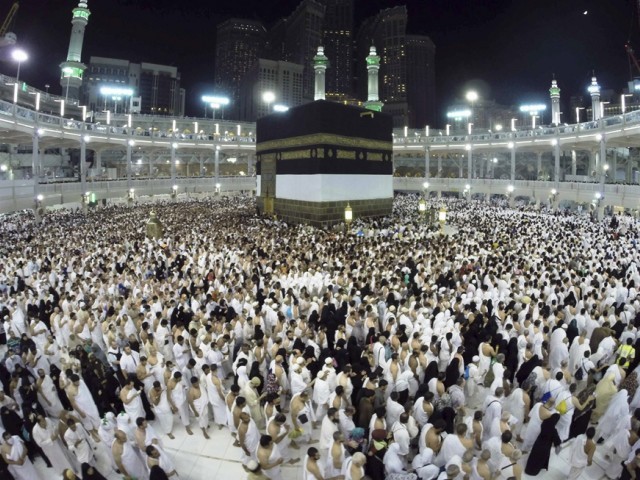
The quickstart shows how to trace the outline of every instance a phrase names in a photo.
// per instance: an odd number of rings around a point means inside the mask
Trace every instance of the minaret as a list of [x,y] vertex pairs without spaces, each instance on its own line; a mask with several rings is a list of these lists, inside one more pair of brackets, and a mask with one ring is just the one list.
[[81,57],[85,28],[87,26],[90,14],[87,4],[87,0],[79,0],[78,6],[72,10],[72,28],[67,57],[66,61],[60,65],[61,71],[61,77],[60,84],[62,88],[62,95],[67,99],[78,100],[82,83],[83,73],[86,67],[81,61]]
[[380,57],[377,55],[375,46],[370,46],[370,52],[366,59],[368,75],[368,95],[367,100],[364,104],[365,108],[380,112],[383,106],[383,103],[379,101],[379,81]]
[[591,84],[588,88],[588,92],[590,93],[592,100],[592,120],[594,121],[598,120],[601,116],[600,97],[600,87],[595,76],[593,76],[591,80]]
[[557,80],[553,79],[549,91],[551,100],[552,120],[552,124],[556,125],[560,125],[560,93],[561,91],[557,84]]
[[325,93],[326,89],[325,84],[325,78],[326,70],[329,64],[329,59],[324,55],[324,46],[319,46],[316,55],[313,59],[313,66],[315,73],[315,87],[314,100],[325,100]]

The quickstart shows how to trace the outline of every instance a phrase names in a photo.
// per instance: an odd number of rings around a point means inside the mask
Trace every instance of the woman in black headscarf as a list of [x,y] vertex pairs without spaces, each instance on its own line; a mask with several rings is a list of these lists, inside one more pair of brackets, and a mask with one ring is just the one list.
[[535,476],[539,474],[541,470],[548,470],[549,461],[551,453],[551,446],[560,446],[561,442],[556,429],[556,425],[560,419],[560,415],[556,413],[542,422],[540,433],[534,443],[529,457],[526,464],[525,471],[527,475]]
[[98,470],[87,463],[81,464],[82,480],[107,480]]
[[435,359],[428,364],[426,369],[425,370],[423,384],[427,384],[428,386],[429,381],[434,378],[437,378],[439,372],[438,371],[438,363]]
[[525,381],[529,376],[534,369],[542,364],[541,360],[539,359],[537,355],[533,355],[530,359],[524,362],[518,370],[515,377],[519,385],[523,385]]
[[454,357],[446,368],[444,384],[446,389],[456,384],[460,376],[460,361],[458,357]]
[[509,373],[508,379],[512,384],[518,365],[518,353],[517,338],[514,337],[509,340],[509,342],[505,351],[506,353],[504,366]]
[[[149,480],[169,480],[169,478],[164,470],[158,465],[153,465],[150,470],[150,473]],[[84,480],[84,476],[83,479]]]

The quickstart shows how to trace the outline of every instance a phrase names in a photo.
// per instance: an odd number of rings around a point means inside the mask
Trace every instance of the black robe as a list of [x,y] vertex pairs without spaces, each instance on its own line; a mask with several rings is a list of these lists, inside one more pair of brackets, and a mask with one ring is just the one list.
[[534,443],[525,467],[525,474],[535,476],[539,474],[541,470],[548,470],[550,456],[552,446],[558,446],[562,443],[556,429],[556,425],[560,418],[560,414],[554,414],[542,422],[540,433]]

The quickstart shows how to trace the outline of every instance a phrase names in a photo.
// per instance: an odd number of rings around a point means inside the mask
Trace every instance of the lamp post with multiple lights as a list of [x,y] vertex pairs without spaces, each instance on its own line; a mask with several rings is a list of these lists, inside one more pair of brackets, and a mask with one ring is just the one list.
[[13,102],[17,104],[18,98],[18,94],[20,87],[20,79],[19,81],[20,76],[21,64],[29,59],[28,54],[24,50],[20,49],[14,49],[11,54],[12,58],[17,64],[17,69],[16,78],[14,86],[14,91]]

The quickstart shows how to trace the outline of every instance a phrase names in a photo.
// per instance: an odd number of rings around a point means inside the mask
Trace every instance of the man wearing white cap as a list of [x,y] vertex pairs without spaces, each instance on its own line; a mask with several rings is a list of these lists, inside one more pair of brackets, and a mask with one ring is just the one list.
[[243,467],[248,474],[247,480],[269,480],[269,478],[263,473],[260,465],[257,461],[253,460],[249,460]]
[[328,401],[331,395],[331,389],[327,381],[328,371],[323,369],[318,374],[314,382],[312,399],[316,405],[316,417],[318,422],[321,422],[325,416],[329,407]]
[[478,387],[481,383],[481,377],[478,365],[480,358],[477,354],[472,358],[472,362],[468,364],[465,370],[465,383],[466,397],[469,403],[472,403],[476,394],[478,390]]
[[334,391],[337,385],[337,374],[333,363],[333,359],[330,357],[325,359],[325,361],[322,370],[327,372],[327,376],[326,380],[328,384],[331,391]]

